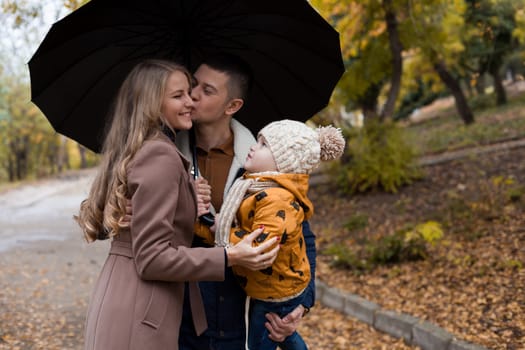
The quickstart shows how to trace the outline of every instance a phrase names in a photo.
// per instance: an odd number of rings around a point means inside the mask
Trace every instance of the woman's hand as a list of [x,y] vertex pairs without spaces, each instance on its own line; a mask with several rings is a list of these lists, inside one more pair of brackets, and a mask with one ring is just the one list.
[[275,342],[281,342],[295,331],[299,325],[303,315],[305,308],[301,305],[299,305],[291,312],[282,319],[275,313],[270,313],[266,314],[267,322],[266,321],[265,326],[269,332],[269,338]]
[[252,242],[263,232],[264,227],[262,227],[245,236],[243,239],[234,246],[226,248],[228,259],[228,266],[239,265],[254,271],[270,267],[276,259],[279,248],[279,237],[274,237],[253,248]]

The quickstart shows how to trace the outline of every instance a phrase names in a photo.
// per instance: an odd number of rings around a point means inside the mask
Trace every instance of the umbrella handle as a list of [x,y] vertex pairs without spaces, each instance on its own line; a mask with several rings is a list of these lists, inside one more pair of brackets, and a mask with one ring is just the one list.
[[[195,136],[195,132],[193,126],[189,131],[190,148],[192,155],[192,161],[193,165],[192,166],[194,180],[198,178],[199,174],[197,155]],[[207,213],[199,217],[199,221],[203,224],[207,226],[213,226],[215,223],[215,216],[211,213]]]

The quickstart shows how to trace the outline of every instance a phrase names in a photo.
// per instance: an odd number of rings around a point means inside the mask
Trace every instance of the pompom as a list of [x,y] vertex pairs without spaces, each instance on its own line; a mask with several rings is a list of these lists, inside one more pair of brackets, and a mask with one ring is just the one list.
[[319,134],[319,139],[321,150],[320,156],[323,161],[333,160],[338,158],[342,156],[344,150],[345,144],[345,140],[340,129],[332,126],[328,126],[324,127],[319,127],[317,130]]

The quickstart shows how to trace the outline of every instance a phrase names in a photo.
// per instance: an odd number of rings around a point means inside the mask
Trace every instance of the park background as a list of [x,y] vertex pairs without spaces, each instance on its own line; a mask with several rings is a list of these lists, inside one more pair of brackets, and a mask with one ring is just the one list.
[[[312,178],[312,196],[317,210],[312,225],[318,237],[318,280],[339,290],[363,297],[388,309],[430,321],[466,341],[493,349],[520,349],[525,347],[525,252],[523,247],[525,186],[523,141],[525,134],[525,4],[518,0],[482,0],[476,1],[412,0],[311,0],[311,4],[339,31],[346,71],[335,90],[329,105],[309,121],[316,125],[334,124],[342,128],[349,144],[343,159],[319,170]],[[0,193],[10,193],[26,185],[87,174],[98,164],[99,156],[54,131],[31,99],[27,63],[53,22],[82,5],[86,1],[1,1],[0,57]],[[406,339],[389,339],[369,326],[319,305],[304,323],[303,334],[317,348],[352,349],[413,348]],[[18,293],[0,292],[0,308],[21,308],[19,313],[2,312],[0,319],[0,348],[72,348],[79,345],[82,324],[79,318],[73,326],[68,319],[49,325],[49,332],[34,332],[38,318],[9,298]],[[60,329],[66,341],[51,331]],[[92,280],[86,277],[87,296]],[[346,326],[336,325],[344,318]]]

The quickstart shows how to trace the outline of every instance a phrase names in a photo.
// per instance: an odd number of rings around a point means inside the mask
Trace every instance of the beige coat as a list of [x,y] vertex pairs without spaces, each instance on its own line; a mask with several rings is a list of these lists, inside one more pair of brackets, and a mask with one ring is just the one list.
[[[184,290],[184,281],[224,280],[225,254],[222,248],[190,248],[192,240],[192,230],[196,217],[196,194],[188,171],[189,163],[178,151],[174,144],[162,134],[157,139],[146,142],[131,162],[128,173],[128,192],[131,198],[133,212],[129,231],[125,231],[113,240],[110,252],[101,272],[90,301],[85,332],[85,350],[113,350],[178,349],[178,336],[181,319]],[[190,293],[194,313],[202,303],[196,282],[190,284]],[[195,319],[202,320],[204,314],[194,314]]]

